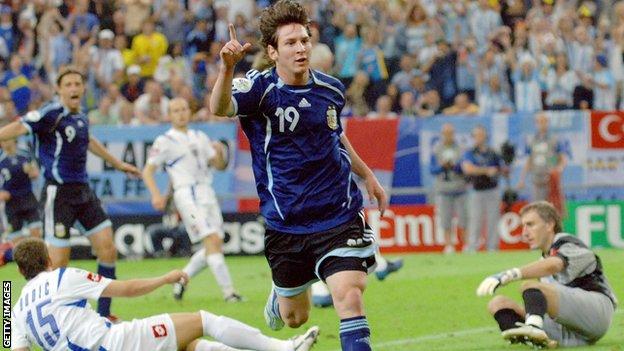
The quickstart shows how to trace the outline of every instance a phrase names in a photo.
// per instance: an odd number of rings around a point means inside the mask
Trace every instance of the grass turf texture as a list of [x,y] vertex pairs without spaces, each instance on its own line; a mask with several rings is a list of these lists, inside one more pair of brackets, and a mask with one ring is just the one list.
[[[475,294],[476,288],[483,278],[504,269],[519,266],[537,258],[537,252],[505,252],[445,256],[438,254],[404,255],[405,267],[381,283],[371,274],[365,297],[367,315],[372,331],[373,350],[428,350],[531,350],[523,345],[507,345],[501,337],[495,322],[486,311],[487,298],[478,298]],[[314,324],[321,327],[321,336],[313,349],[317,351],[339,351],[338,320],[332,308],[322,309],[312,308],[309,322],[298,330],[285,328],[279,332],[270,331],[263,321],[262,312],[270,287],[270,272],[263,256],[255,257],[231,257],[227,259],[236,287],[246,300],[242,303],[225,303],[210,271],[205,270],[192,280],[181,302],[173,300],[171,286],[163,287],[146,296],[138,298],[118,298],[113,300],[113,312],[125,320],[144,317],[165,312],[195,311],[202,309],[236,318],[262,330],[269,335],[281,338],[288,338]],[[116,273],[120,279],[148,277],[185,266],[186,259],[158,259],[160,260],[120,261]],[[621,269],[624,265],[624,253],[616,250],[599,250],[606,272],[620,300],[624,299],[624,282]],[[624,313],[617,312],[607,335],[594,346],[576,348],[572,350],[624,351]],[[24,283],[13,263],[0,269],[2,280],[11,280],[14,304]],[[519,299],[519,283],[512,283],[496,292]],[[74,261],[71,265],[89,270],[96,270],[95,261]]]

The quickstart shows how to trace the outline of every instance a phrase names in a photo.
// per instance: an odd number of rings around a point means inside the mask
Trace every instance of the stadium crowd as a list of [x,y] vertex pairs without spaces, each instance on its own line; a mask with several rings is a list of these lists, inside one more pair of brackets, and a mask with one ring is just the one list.
[[[587,109],[614,110],[624,105],[622,84],[624,80],[624,2],[560,0],[449,0],[350,0],[301,1],[313,16],[311,66],[339,77],[347,88],[347,103],[343,117],[394,118],[398,116],[425,117],[437,114],[462,115],[517,111],[533,112],[544,109]],[[143,125],[167,122],[167,106],[170,99],[182,96],[189,101],[196,121],[214,120],[207,103],[218,72],[219,50],[228,37],[228,23],[234,23],[241,41],[257,44],[257,14],[270,0],[42,0],[26,1],[4,1],[0,9],[0,116],[7,121],[39,106],[53,96],[55,78],[60,68],[68,64],[76,65],[86,73],[88,90],[82,104],[93,124],[124,125]],[[236,67],[241,74],[253,66],[262,67],[262,51],[254,44],[254,50]]]

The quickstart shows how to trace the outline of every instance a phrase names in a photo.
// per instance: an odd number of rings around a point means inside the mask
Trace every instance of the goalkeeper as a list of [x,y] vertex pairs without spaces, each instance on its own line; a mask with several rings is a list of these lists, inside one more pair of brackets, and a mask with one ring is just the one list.
[[611,323],[617,300],[604,274],[600,259],[584,243],[574,236],[562,232],[561,216],[550,203],[543,201],[531,203],[523,208],[520,213],[523,227],[523,237],[528,243],[531,249],[541,249],[542,259],[519,268],[514,268],[486,278],[478,287],[477,292],[479,296],[492,295],[498,287],[516,280],[532,279],[523,283],[521,288],[524,307],[505,296],[496,296],[488,303],[488,309],[499,325],[503,338],[512,343],[521,343],[540,348],[553,348],[559,346],[577,346],[593,344],[606,333]]

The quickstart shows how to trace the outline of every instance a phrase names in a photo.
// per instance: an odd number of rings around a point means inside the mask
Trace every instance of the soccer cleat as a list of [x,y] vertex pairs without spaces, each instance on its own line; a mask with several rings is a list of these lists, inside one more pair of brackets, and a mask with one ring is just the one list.
[[512,344],[520,343],[540,349],[546,348],[551,349],[556,348],[558,345],[556,341],[550,339],[544,330],[535,326],[528,324],[517,323],[518,327],[503,331],[501,335]]
[[240,295],[236,293],[233,293],[224,298],[225,301],[229,303],[233,303],[240,302],[244,301],[244,298]]
[[0,266],[3,266],[10,261],[6,259],[6,253],[13,248],[13,244],[10,242],[5,242],[0,244]]
[[333,306],[333,300],[331,296],[332,295],[312,295],[312,304],[316,307],[322,308],[329,307]]
[[443,254],[447,255],[454,254],[455,252],[455,247],[452,245],[447,245],[444,247]]
[[264,317],[267,324],[272,330],[281,330],[284,326],[284,322],[280,315],[278,301],[278,297],[274,287],[273,286],[264,309]]
[[307,330],[304,334],[297,336],[292,339],[293,343],[293,351],[306,351],[310,350],[315,343],[319,335],[319,326],[313,326]]
[[382,281],[390,274],[399,270],[403,267],[403,259],[399,259],[394,261],[389,261],[388,260],[386,269],[381,271],[376,271],[375,274],[378,280]]
[[176,300],[182,300],[185,290],[185,286],[182,284],[178,283],[174,283],[173,286],[173,298]]

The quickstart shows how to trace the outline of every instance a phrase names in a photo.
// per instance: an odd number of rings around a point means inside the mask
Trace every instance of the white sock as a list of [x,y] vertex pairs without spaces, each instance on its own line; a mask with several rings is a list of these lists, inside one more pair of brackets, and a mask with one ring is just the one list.
[[200,272],[207,267],[206,256],[206,252],[204,247],[193,254],[186,266],[184,267],[183,271],[188,274],[192,278]]
[[381,255],[379,251],[376,251],[375,256],[376,263],[377,265],[375,269],[377,272],[386,270],[388,264],[386,259]]
[[235,292],[230,274],[222,253],[207,254],[206,261],[212,272],[225,297],[230,295]]
[[525,324],[535,326],[541,329],[543,329],[543,317],[538,315],[527,314],[525,320]]
[[317,281],[311,285],[311,290],[312,296],[329,296],[330,292],[327,286],[321,281]]
[[196,345],[194,351],[241,351],[238,349],[232,348],[224,344],[217,342],[201,339]]
[[263,335],[260,330],[228,317],[222,316],[217,316],[204,310],[200,311],[204,336],[209,336],[222,343],[232,347],[243,349],[251,349],[259,351],[292,351],[292,341],[288,340],[286,341],[273,338]]

